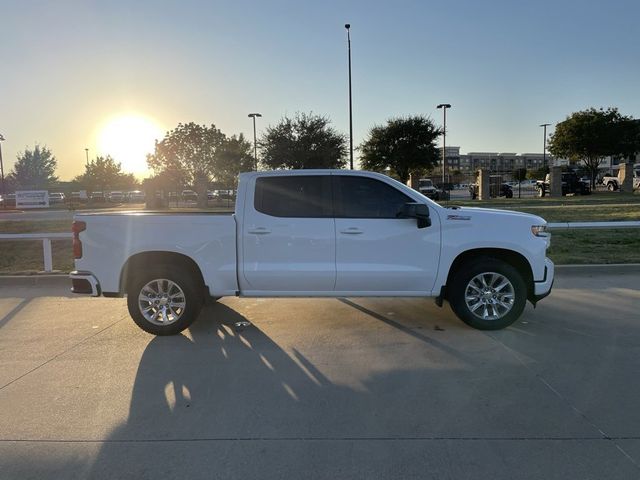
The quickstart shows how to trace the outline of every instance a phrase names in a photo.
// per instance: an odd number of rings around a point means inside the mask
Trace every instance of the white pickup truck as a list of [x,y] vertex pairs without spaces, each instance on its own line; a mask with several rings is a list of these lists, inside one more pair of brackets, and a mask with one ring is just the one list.
[[205,300],[229,296],[260,297],[435,297],[439,307],[445,298],[460,319],[477,329],[501,329],[519,319],[528,298],[533,304],[550,293],[554,277],[554,264],[545,256],[550,240],[543,218],[523,213],[476,208],[442,207],[412,189],[382,174],[359,171],[327,170],[241,173],[234,214],[166,212],[77,213],[73,222],[75,270],[71,275],[73,293],[127,298],[129,313],[142,330],[158,335],[173,335],[185,329],[196,319]]

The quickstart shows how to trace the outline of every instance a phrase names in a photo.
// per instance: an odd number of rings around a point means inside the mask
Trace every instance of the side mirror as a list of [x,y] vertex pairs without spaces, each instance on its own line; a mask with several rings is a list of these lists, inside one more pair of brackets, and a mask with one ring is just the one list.
[[403,205],[402,209],[398,216],[400,218],[416,218],[418,228],[425,228],[431,226],[431,222],[430,218],[429,207],[424,204],[415,202],[411,202]]

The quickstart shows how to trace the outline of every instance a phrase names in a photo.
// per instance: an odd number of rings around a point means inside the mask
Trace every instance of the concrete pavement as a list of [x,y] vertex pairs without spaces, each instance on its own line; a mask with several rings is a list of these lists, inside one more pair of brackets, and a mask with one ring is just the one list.
[[[0,477],[4,479],[53,478],[323,478],[588,479],[640,478],[640,388],[636,377],[640,367],[640,273],[631,268],[613,274],[560,270],[553,293],[534,309],[529,306],[519,323],[503,331],[487,333],[470,329],[455,318],[447,305],[441,310],[428,299],[227,299],[207,308],[190,330],[177,337],[155,338],[139,330],[128,317],[124,299],[71,297],[66,285],[0,286]],[[235,327],[241,319],[253,323],[248,328]]]

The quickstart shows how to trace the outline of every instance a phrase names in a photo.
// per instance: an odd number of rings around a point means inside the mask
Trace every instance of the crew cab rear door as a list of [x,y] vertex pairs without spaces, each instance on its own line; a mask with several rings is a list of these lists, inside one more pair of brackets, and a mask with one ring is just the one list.
[[329,174],[317,174],[292,172],[286,175],[279,174],[259,176],[247,186],[253,193],[253,200],[245,204],[242,231],[242,275],[247,283],[244,293],[249,295],[298,293],[307,292],[314,294],[333,291],[335,283],[335,224],[332,214],[331,178]]

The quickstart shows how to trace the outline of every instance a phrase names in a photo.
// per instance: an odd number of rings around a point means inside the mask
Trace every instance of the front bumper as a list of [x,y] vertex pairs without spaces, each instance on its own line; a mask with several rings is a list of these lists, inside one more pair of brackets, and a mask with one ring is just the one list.
[[534,301],[538,301],[544,298],[550,294],[553,285],[554,279],[554,264],[549,258],[545,258],[545,271],[544,278],[540,281],[534,281]]
[[100,284],[95,276],[91,272],[81,271],[73,271],[69,274],[72,283],[72,287],[71,289],[72,293],[81,294],[89,294],[96,297],[101,295],[101,291]]

